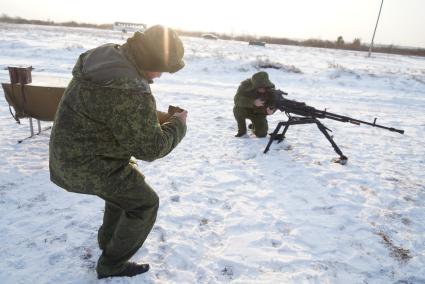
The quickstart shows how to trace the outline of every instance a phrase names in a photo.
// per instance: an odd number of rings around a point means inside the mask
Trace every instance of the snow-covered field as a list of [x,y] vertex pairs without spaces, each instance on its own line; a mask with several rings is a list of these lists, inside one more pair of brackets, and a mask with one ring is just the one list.
[[[425,283],[425,58],[378,54],[368,58],[366,53],[347,51],[272,45],[265,47],[250,46],[242,42],[183,38],[186,50],[185,59],[188,66],[174,75],[165,74],[152,85],[159,109],[166,109],[170,103],[189,110],[187,137],[168,157],[149,163],[140,161],[139,166],[160,197],[161,203],[157,222],[144,246],[133,259],[151,263],[151,272],[133,278],[109,279],[98,282],[118,283]],[[28,120],[16,125],[0,90],[0,283],[97,283],[94,265],[99,255],[96,234],[102,220],[103,201],[96,197],[68,193],[49,182],[48,161],[49,130],[18,145],[17,140],[29,135]],[[278,87],[290,93],[288,98],[303,101],[315,107],[369,121],[378,116],[378,123],[406,130],[404,135],[375,128],[322,120],[333,131],[334,139],[349,159],[346,167],[330,162],[336,155],[328,142],[314,125],[291,127],[283,144],[273,144],[268,154],[262,154],[268,140],[253,137],[235,138],[236,128],[232,111],[234,94],[240,82],[259,70],[258,66],[265,63],[279,65],[282,69],[265,69]],[[8,82],[7,65],[33,65],[33,83],[66,84],[75,61],[81,52],[107,42],[123,43],[124,39],[116,32],[85,29],[0,24],[0,82]],[[285,114],[277,113],[268,119],[272,130]]]

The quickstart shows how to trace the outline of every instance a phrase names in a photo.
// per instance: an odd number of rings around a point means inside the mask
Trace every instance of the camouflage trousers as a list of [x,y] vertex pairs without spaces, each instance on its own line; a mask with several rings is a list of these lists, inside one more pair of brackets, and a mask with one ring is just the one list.
[[244,133],[247,131],[246,126],[246,119],[251,120],[253,133],[258,137],[263,137],[267,136],[268,128],[268,123],[265,114],[260,113],[256,113],[253,109],[249,108],[234,107],[233,110],[234,116],[236,120],[238,128],[238,133]]
[[120,273],[125,269],[129,259],[134,255],[143,244],[151,230],[155,222],[159,205],[159,198],[152,188],[145,182],[144,177],[133,165],[130,165],[117,175],[117,181],[121,185],[115,188],[113,182],[110,188],[106,188],[96,192],[98,196],[105,200],[105,209],[103,219],[103,223],[98,232],[98,242],[102,253],[98,261],[96,269],[98,274],[105,275],[112,275]]

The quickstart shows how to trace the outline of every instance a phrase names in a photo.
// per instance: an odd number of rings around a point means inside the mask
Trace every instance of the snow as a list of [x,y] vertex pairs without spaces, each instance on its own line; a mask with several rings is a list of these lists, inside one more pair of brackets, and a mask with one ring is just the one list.
[[[176,74],[165,74],[152,85],[159,109],[166,109],[170,103],[188,109],[188,130],[185,139],[169,156],[151,163],[140,161],[138,165],[161,199],[158,219],[144,246],[134,255],[134,260],[151,263],[151,270],[146,274],[131,278],[97,280],[94,268],[100,252],[97,246],[97,230],[102,220],[104,202],[98,197],[68,193],[49,182],[48,161],[49,129],[19,145],[16,141],[29,135],[28,120],[18,126],[10,115],[2,90],[0,96],[0,283],[342,283],[425,283],[425,173],[425,58],[378,54],[368,58],[366,53],[279,45],[251,46],[244,42],[184,38],[186,67]],[[234,95],[239,83],[259,70],[255,67],[262,61],[279,65],[283,69],[265,69],[274,83],[289,94],[288,98],[305,102],[314,107],[372,122],[378,116],[377,123],[406,130],[404,135],[375,128],[322,120],[325,125],[333,130],[334,139],[349,160],[345,166],[330,162],[336,155],[329,143],[314,125],[290,127],[285,141],[279,144],[273,143],[268,154],[262,154],[269,139],[253,137],[235,138],[236,126],[232,112]],[[87,29],[0,24],[0,82],[8,82],[7,65],[33,65],[33,83],[65,86],[78,55],[86,50],[108,42],[123,43],[125,39],[118,32]],[[285,115],[277,113],[268,119],[271,131]],[[43,128],[52,125],[43,121]]]

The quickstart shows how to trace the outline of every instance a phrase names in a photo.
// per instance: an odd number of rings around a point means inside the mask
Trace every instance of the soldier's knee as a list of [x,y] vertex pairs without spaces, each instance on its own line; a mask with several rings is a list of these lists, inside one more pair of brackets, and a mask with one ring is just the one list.
[[257,137],[262,138],[267,136],[267,131],[257,131],[254,133]]
[[138,201],[138,205],[136,209],[134,209],[140,213],[138,214],[154,214],[158,211],[159,205],[159,198],[157,194],[153,189],[148,186],[144,188],[143,192],[143,196],[140,196]]
[[157,194],[155,193],[156,198],[155,199],[155,207],[158,208],[159,206],[159,198]]
[[149,198],[151,199],[149,203],[150,203],[150,207],[154,210],[157,211],[159,207],[159,198],[157,194],[155,193],[157,192],[152,191],[152,196]]
[[245,109],[236,107],[233,110],[233,111],[235,118],[240,119],[245,119],[247,118],[247,114]]
[[254,128],[254,133],[257,137],[262,138],[262,137],[266,137],[268,133],[268,128],[267,126],[265,127],[260,127]]
[[144,222],[152,223],[155,222],[155,221],[159,207],[159,198],[157,194],[153,191],[149,192],[151,193],[145,195],[145,198],[141,199],[138,207],[135,208],[131,210],[135,217],[141,220],[145,220]]

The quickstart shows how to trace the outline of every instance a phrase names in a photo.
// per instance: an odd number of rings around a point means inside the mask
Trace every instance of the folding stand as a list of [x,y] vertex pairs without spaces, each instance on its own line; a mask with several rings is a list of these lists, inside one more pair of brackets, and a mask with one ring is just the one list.
[[[282,142],[288,129],[290,125],[307,124],[315,123],[323,134],[331,144],[336,153],[341,157],[334,161],[342,164],[346,164],[348,158],[344,155],[327,131],[332,131],[322,124],[318,119],[306,117],[302,117],[288,116],[289,117],[288,121],[283,121],[279,122],[272,134],[270,134],[270,139],[264,151],[264,154],[268,152],[271,145],[274,140],[278,140],[278,143]],[[280,128],[283,126],[285,126],[282,133],[278,135]]]
[[[31,66],[27,67],[9,67],[10,83],[2,83],[5,97],[9,105],[10,112],[13,118],[20,124],[20,119],[25,118],[29,118],[30,132],[30,136],[23,139],[18,140],[19,143],[36,135],[39,135],[42,131],[50,129],[50,126],[42,130],[40,120],[47,121],[53,121],[60,100],[64,92],[64,88],[58,87],[48,87],[31,85],[32,81],[32,77],[31,72],[33,68]],[[34,129],[33,118],[37,121],[38,132],[36,134]],[[12,111],[12,107],[15,111],[14,115]]]

